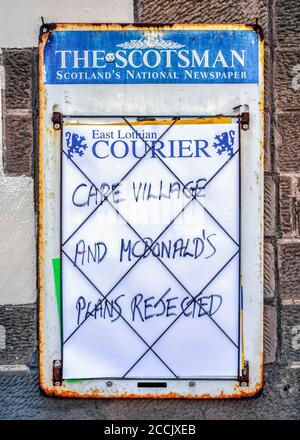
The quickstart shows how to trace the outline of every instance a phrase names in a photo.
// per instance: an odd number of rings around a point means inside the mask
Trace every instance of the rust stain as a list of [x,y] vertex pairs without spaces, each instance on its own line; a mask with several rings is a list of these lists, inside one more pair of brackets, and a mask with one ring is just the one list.
[[[193,119],[179,119],[176,121],[176,125],[183,125],[187,124],[192,125],[219,124],[229,124],[232,122],[232,118],[228,117],[223,117],[201,118],[195,118]],[[133,126],[156,125],[169,125],[174,120],[168,119],[162,120],[151,120],[139,121],[129,122]],[[67,122],[64,126],[87,126],[91,125],[96,126],[106,126],[107,124],[98,123],[88,124],[90,123],[71,122]],[[127,123],[122,123],[116,122],[118,123],[109,123],[110,126],[127,126]],[[71,119],[76,119],[75,117]]]
[[260,140],[261,149],[260,154],[260,165],[263,170],[264,164],[264,151],[265,147],[264,142],[264,103],[265,105],[264,98],[264,41],[260,40],[259,41],[259,64],[261,72],[261,88],[259,106],[260,113],[261,117],[262,133],[262,137]]
[[113,30],[134,30],[155,31],[178,30],[254,30],[253,25],[239,24],[170,24],[163,24],[159,23],[155,24],[139,24],[114,24],[80,23],[56,23],[55,27],[55,31],[76,30],[100,30],[104,31]]
[[108,395],[103,394],[98,390],[93,390],[84,394],[79,392],[65,389],[64,386],[58,387],[53,386],[51,387],[41,386],[42,390],[49,396],[53,396],[65,398],[81,398],[85,399],[92,398],[115,399],[142,399],[146,398],[157,399],[194,399],[192,400],[201,399],[211,399],[215,400],[224,399],[249,398],[256,396],[262,387],[262,380],[255,385],[254,390],[245,390],[247,389],[237,387],[237,393],[227,394],[222,390],[218,395],[213,395],[206,393],[197,395],[193,394],[182,394],[174,392],[163,394],[150,394],[152,393],[145,394],[123,393],[119,393]]
[[39,78],[38,82],[39,94],[39,108],[40,108],[38,125],[39,129],[38,139],[39,143],[38,148],[39,153],[38,168],[38,205],[39,209],[38,222],[38,295],[38,315],[39,319],[38,334],[39,358],[39,380],[41,388],[47,391],[43,384],[45,383],[44,371],[43,340],[44,340],[43,333],[43,318],[42,303],[41,296],[42,298],[44,288],[42,280],[44,279],[44,274],[43,270],[44,266],[44,255],[43,218],[43,154],[43,118],[46,105],[43,80],[44,54],[44,48],[49,36],[49,32],[42,35],[41,41],[39,44]]
[[[264,98],[264,59],[265,55],[264,48],[264,41],[259,38],[259,64],[261,72],[261,85],[259,107],[260,114],[261,120],[261,130],[262,136],[260,140],[260,147],[261,145],[259,160],[260,169],[263,171],[264,169],[264,156],[265,152],[264,135],[265,122],[264,119],[264,107],[265,103]],[[260,382],[257,384],[258,392],[263,388],[264,366],[263,340],[264,336],[263,331],[263,303],[261,306],[262,322],[261,339],[260,343],[262,348],[260,363]],[[263,238],[260,244],[260,270],[262,282],[263,284],[264,260],[264,243]],[[264,221],[264,202],[263,187],[262,189],[262,194],[261,207],[262,211],[261,222],[261,232],[263,235]]]
[[[39,329],[38,331],[39,341],[39,384],[42,391],[49,396],[72,398],[101,398],[110,399],[119,398],[128,398],[141,399],[145,398],[166,399],[224,399],[247,398],[256,396],[263,386],[263,353],[261,353],[260,370],[260,380],[251,390],[243,388],[236,385],[236,393],[226,394],[222,389],[217,395],[213,395],[206,393],[197,395],[191,394],[183,394],[172,392],[158,395],[150,394],[118,393],[111,395],[106,395],[95,389],[90,392],[79,392],[67,389],[64,384],[60,387],[46,385],[44,362],[44,335],[43,322],[42,297],[45,293],[43,284],[44,274],[43,270],[44,266],[44,248],[46,241],[44,240],[43,209],[44,200],[43,195],[43,140],[44,136],[43,129],[43,119],[47,104],[47,100],[43,80],[43,71],[44,61],[43,56],[45,45],[52,34],[50,31],[43,34],[39,46],[39,108],[43,110],[39,112],[39,131],[38,138],[39,142],[38,181],[38,201],[39,205],[38,228],[38,302]],[[106,24],[89,24],[83,23],[77,24],[59,23],[55,25],[55,31],[76,30],[100,30],[104,31],[113,30],[140,30],[155,31],[178,30],[253,30],[253,25],[233,24],[187,24],[159,25]],[[264,71],[263,67],[264,53],[264,42],[259,39],[259,63],[261,68],[262,82],[259,106],[261,116],[262,132],[264,132]],[[264,152],[264,135],[260,141],[261,148],[260,159],[260,164],[263,168]],[[262,258],[262,245],[261,247],[261,260]]]
[[208,399],[216,400],[225,399],[251,398],[256,396],[263,388],[263,371],[264,367],[263,358],[263,353],[261,353],[260,360],[260,380],[250,389],[247,387],[241,387],[237,384],[235,387],[236,393],[226,394],[222,389],[218,394],[214,395],[209,393],[195,394],[182,394],[174,392],[163,394],[156,394],[146,393],[148,394],[120,393],[116,392],[115,394],[107,395],[96,389],[94,389],[89,392],[79,392],[65,388],[65,384],[59,387],[54,386],[48,387],[41,383],[41,388],[48,396],[52,396],[64,398],[81,398],[86,399],[90,398],[117,399],[161,399],[191,399],[189,400]]

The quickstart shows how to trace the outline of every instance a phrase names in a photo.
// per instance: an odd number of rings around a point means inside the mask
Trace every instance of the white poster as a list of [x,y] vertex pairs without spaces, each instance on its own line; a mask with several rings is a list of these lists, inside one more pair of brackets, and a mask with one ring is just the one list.
[[149,379],[195,378],[236,379],[238,375],[239,344],[239,268],[240,252],[239,243],[239,124],[230,120],[164,120],[149,122],[117,122],[112,119],[101,124],[65,124],[63,128],[62,163],[62,285],[63,379],[106,378]]

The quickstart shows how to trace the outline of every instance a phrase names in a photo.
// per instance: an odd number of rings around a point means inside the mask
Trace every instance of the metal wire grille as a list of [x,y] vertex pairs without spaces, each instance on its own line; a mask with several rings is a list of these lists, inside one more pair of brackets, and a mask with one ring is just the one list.
[[[121,117],[127,125],[145,145],[145,154],[130,167],[119,181],[107,195],[101,194],[102,200],[77,227],[61,245],[61,252],[62,256],[68,259],[72,264],[88,282],[101,298],[109,301],[108,297],[133,269],[138,268],[138,264],[147,252],[150,252],[178,284],[191,298],[188,304],[182,311],[159,336],[153,343],[149,344],[144,338],[124,316],[118,312],[121,318],[126,324],[146,346],[145,352],[137,359],[133,361],[131,366],[124,374],[121,378],[125,379],[131,371],[149,351],[168,369],[174,379],[182,379],[155,350],[155,345],[172,327],[184,314],[184,313],[194,301],[199,305],[199,298],[203,292],[219,275],[237,255],[240,256],[240,243],[236,241],[216,217],[210,212],[190,189],[186,189],[190,196],[189,200],[181,210],[177,214],[163,229],[157,237],[153,240],[150,246],[147,243],[136,229],[114,205],[111,198],[113,192],[133,171],[148,156],[150,151],[157,158],[166,169],[169,174],[183,187],[186,186],[178,176],[155,150],[155,146],[172,128],[180,118],[178,117],[172,117],[172,121],[167,128],[151,146],[147,141],[143,139],[128,117]],[[155,244],[183,213],[189,205],[194,203],[199,204],[212,221],[217,224],[235,245],[237,250],[232,255],[197,294],[193,295],[185,285],[159,256],[154,253],[153,248]],[[66,245],[77,232],[105,203],[111,207],[114,211],[145,246],[145,251],[115,283],[109,291],[104,293],[76,263],[64,249]],[[235,347],[238,352],[238,364],[239,362],[240,342],[236,343],[218,323],[200,304],[203,313],[207,315],[211,321],[225,336]],[[62,147],[62,155],[64,155],[64,160],[69,160],[73,165],[91,185],[96,186],[92,179],[78,165],[73,159],[69,157],[66,151]],[[213,175],[205,184],[203,187],[204,190],[210,183],[227,165],[239,152],[240,148],[238,148]],[[97,306],[96,306],[62,343],[65,344],[78,332],[85,323],[91,317]],[[111,307],[115,308],[114,302],[111,302]],[[237,297],[239,297],[239,290],[237,287]],[[237,379],[239,372],[239,365],[237,371]]]

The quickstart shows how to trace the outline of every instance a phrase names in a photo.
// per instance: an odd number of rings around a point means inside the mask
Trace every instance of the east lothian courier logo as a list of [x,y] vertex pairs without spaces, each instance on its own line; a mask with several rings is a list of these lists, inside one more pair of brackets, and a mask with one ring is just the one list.
[[[78,49],[68,48],[54,50],[55,64],[55,71],[51,83],[156,83],[197,82],[216,83],[255,82],[250,77],[253,73],[249,67],[249,62],[253,64],[253,60],[248,52],[254,49],[247,40],[239,46],[233,39],[231,46],[232,34],[226,43],[220,38],[216,40],[209,40],[206,48],[203,40],[197,45],[193,39],[193,44],[188,44],[186,36],[184,38],[170,39],[156,33],[142,36],[136,39],[126,39],[122,42],[114,42],[114,40],[99,41],[98,47],[86,48],[80,44]],[[76,43],[71,46],[76,48]]]

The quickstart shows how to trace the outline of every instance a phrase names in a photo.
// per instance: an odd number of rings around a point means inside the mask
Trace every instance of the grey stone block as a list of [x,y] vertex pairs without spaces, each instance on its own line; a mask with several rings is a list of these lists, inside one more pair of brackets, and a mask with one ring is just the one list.
[[300,112],[292,113],[281,114],[277,116],[275,139],[275,149],[277,158],[276,161],[276,168],[282,172],[299,172],[300,157],[299,138]]
[[3,62],[5,70],[5,105],[7,109],[31,109],[32,89],[32,83],[33,49],[14,49],[12,50],[3,50]]
[[280,176],[280,193],[279,197],[280,205],[280,215],[281,231],[284,237],[300,237],[300,179],[296,176]]
[[5,330],[5,349],[0,350],[0,364],[8,365],[25,364],[29,362],[36,347],[36,337],[37,327],[35,306],[0,306],[0,325],[4,326]]
[[280,176],[280,191],[279,195],[280,207],[280,229],[284,236],[291,235],[292,231],[292,181],[290,177],[286,177]]
[[276,310],[274,306],[265,306],[264,309],[264,364],[275,362],[276,361],[277,341],[277,315]]
[[292,364],[292,362],[296,362],[300,363],[300,306],[297,306],[287,306],[283,308],[283,332],[284,350],[286,358],[289,364]]
[[274,247],[272,243],[265,242],[264,245],[264,294],[266,298],[270,298],[274,297],[275,287],[275,262]]
[[264,234],[267,236],[274,236],[276,229],[276,190],[275,183],[272,178],[272,176],[265,176],[264,187]]
[[300,35],[299,31],[300,27],[300,4],[298,0],[276,0],[275,5],[275,19],[277,38],[279,45],[291,47],[299,47],[300,43]]
[[281,296],[282,300],[300,300],[300,242],[296,242],[294,243],[283,243],[279,245],[279,269],[280,291]]
[[299,104],[300,100],[300,51],[298,46],[298,50],[293,52],[284,50],[278,50],[276,54],[276,64],[275,87],[276,107],[277,111],[295,110],[299,110],[300,106]]
[[4,165],[4,170],[6,175],[13,176],[24,175],[29,176],[32,174],[33,150],[33,139],[32,118],[29,116],[8,116],[5,117],[5,130],[6,140],[3,153]]

